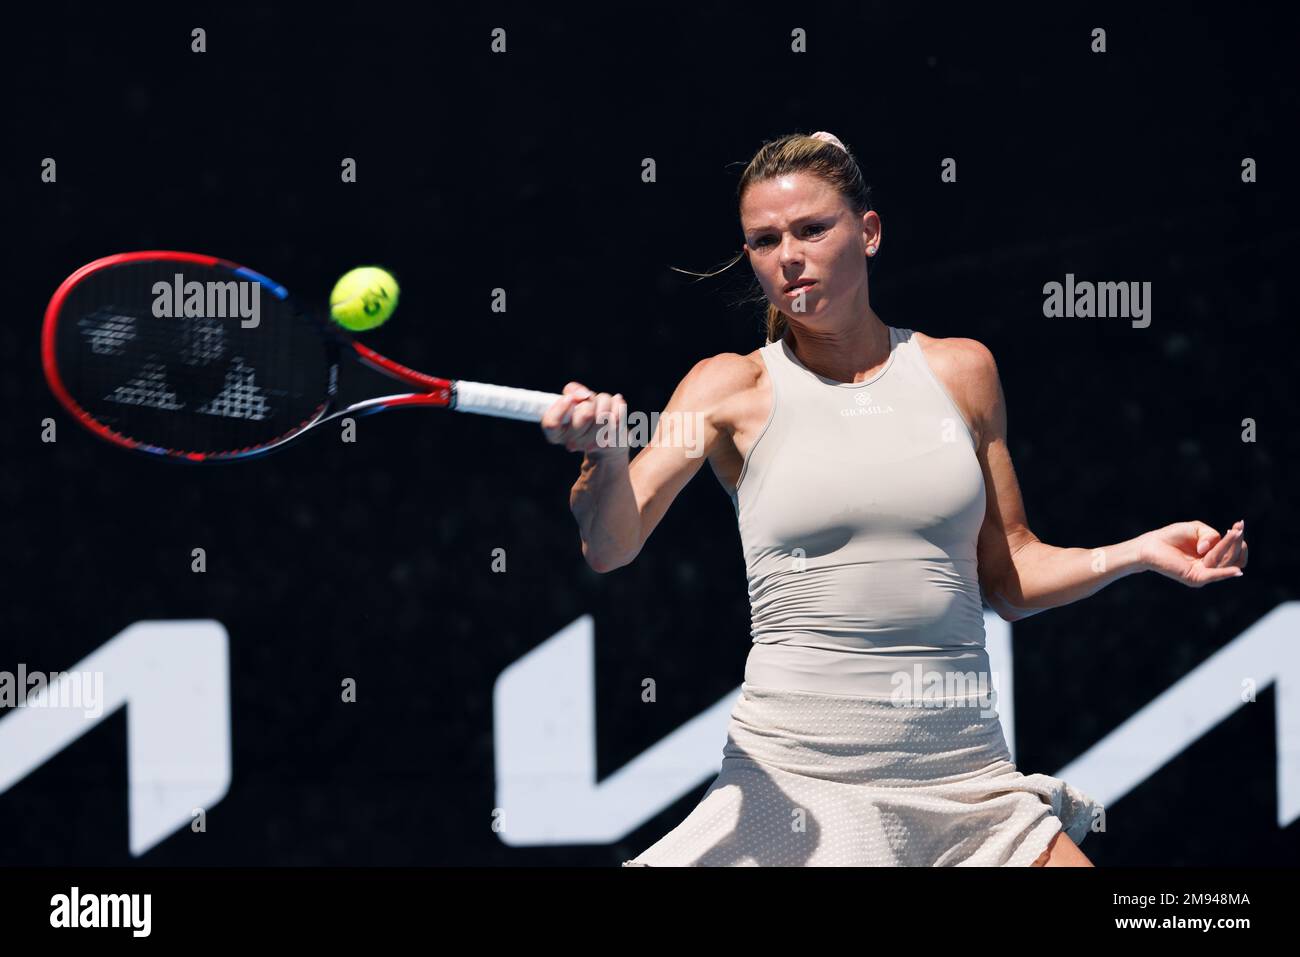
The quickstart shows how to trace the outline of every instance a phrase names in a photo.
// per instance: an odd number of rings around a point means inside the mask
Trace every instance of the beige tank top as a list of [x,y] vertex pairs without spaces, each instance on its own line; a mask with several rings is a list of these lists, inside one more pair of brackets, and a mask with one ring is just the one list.
[[746,665],[745,682],[760,686],[838,694],[893,695],[924,672],[927,680],[947,672],[989,674],[975,546],[986,508],[985,488],[974,439],[957,407],[932,370],[910,330],[890,327],[890,355],[884,367],[867,382],[843,383],[817,375],[799,362],[783,338],[760,349],[772,383],[772,412],[744,462],[733,497],[746,563],[753,641]]

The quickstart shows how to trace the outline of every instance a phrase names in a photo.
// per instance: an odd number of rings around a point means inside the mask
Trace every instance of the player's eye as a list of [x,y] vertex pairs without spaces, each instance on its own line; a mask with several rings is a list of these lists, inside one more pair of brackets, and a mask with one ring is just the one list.
[[[803,228],[806,235],[811,230],[816,230],[811,235],[818,235],[825,232],[827,228],[824,224],[814,223]],[[769,244],[772,239],[770,236],[763,236],[754,243],[754,248],[761,248]]]

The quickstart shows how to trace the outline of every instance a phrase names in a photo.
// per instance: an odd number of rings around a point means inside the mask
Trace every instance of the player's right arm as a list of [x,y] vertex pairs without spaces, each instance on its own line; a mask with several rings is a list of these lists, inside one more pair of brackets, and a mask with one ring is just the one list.
[[744,359],[734,354],[723,354],[699,361],[680,382],[661,414],[652,439],[630,462],[627,447],[600,447],[600,429],[614,413],[626,424],[627,408],[621,394],[593,393],[580,383],[569,382],[562,395],[546,412],[541,423],[548,441],[585,454],[579,476],[571,490],[570,508],[579,526],[584,558],[596,572],[609,572],[633,561],[676,497],[706,460],[732,438],[718,411],[723,400],[735,391]]

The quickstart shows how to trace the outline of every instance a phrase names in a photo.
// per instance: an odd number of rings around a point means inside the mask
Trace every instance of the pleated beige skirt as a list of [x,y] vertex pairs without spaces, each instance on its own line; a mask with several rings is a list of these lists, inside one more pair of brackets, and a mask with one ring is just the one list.
[[1013,765],[997,713],[978,697],[947,697],[899,706],[886,697],[862,697],[756,687],[745,683],[731,715],[721,770],[698,805],[678,827],[622,866],[1030,866],[1061,830],[1079,845],[1104,811],[1097,802],[1060,779],[1041,774],[1023,775]]

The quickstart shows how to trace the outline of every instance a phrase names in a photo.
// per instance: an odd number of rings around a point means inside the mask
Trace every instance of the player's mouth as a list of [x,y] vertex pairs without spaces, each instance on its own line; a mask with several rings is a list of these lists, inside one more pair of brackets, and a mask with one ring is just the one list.
[[784,290],[785,294],[791,296],[797,295],[803,289],[808,288],[815,284],[815,280],[804,279],[787,285]]

